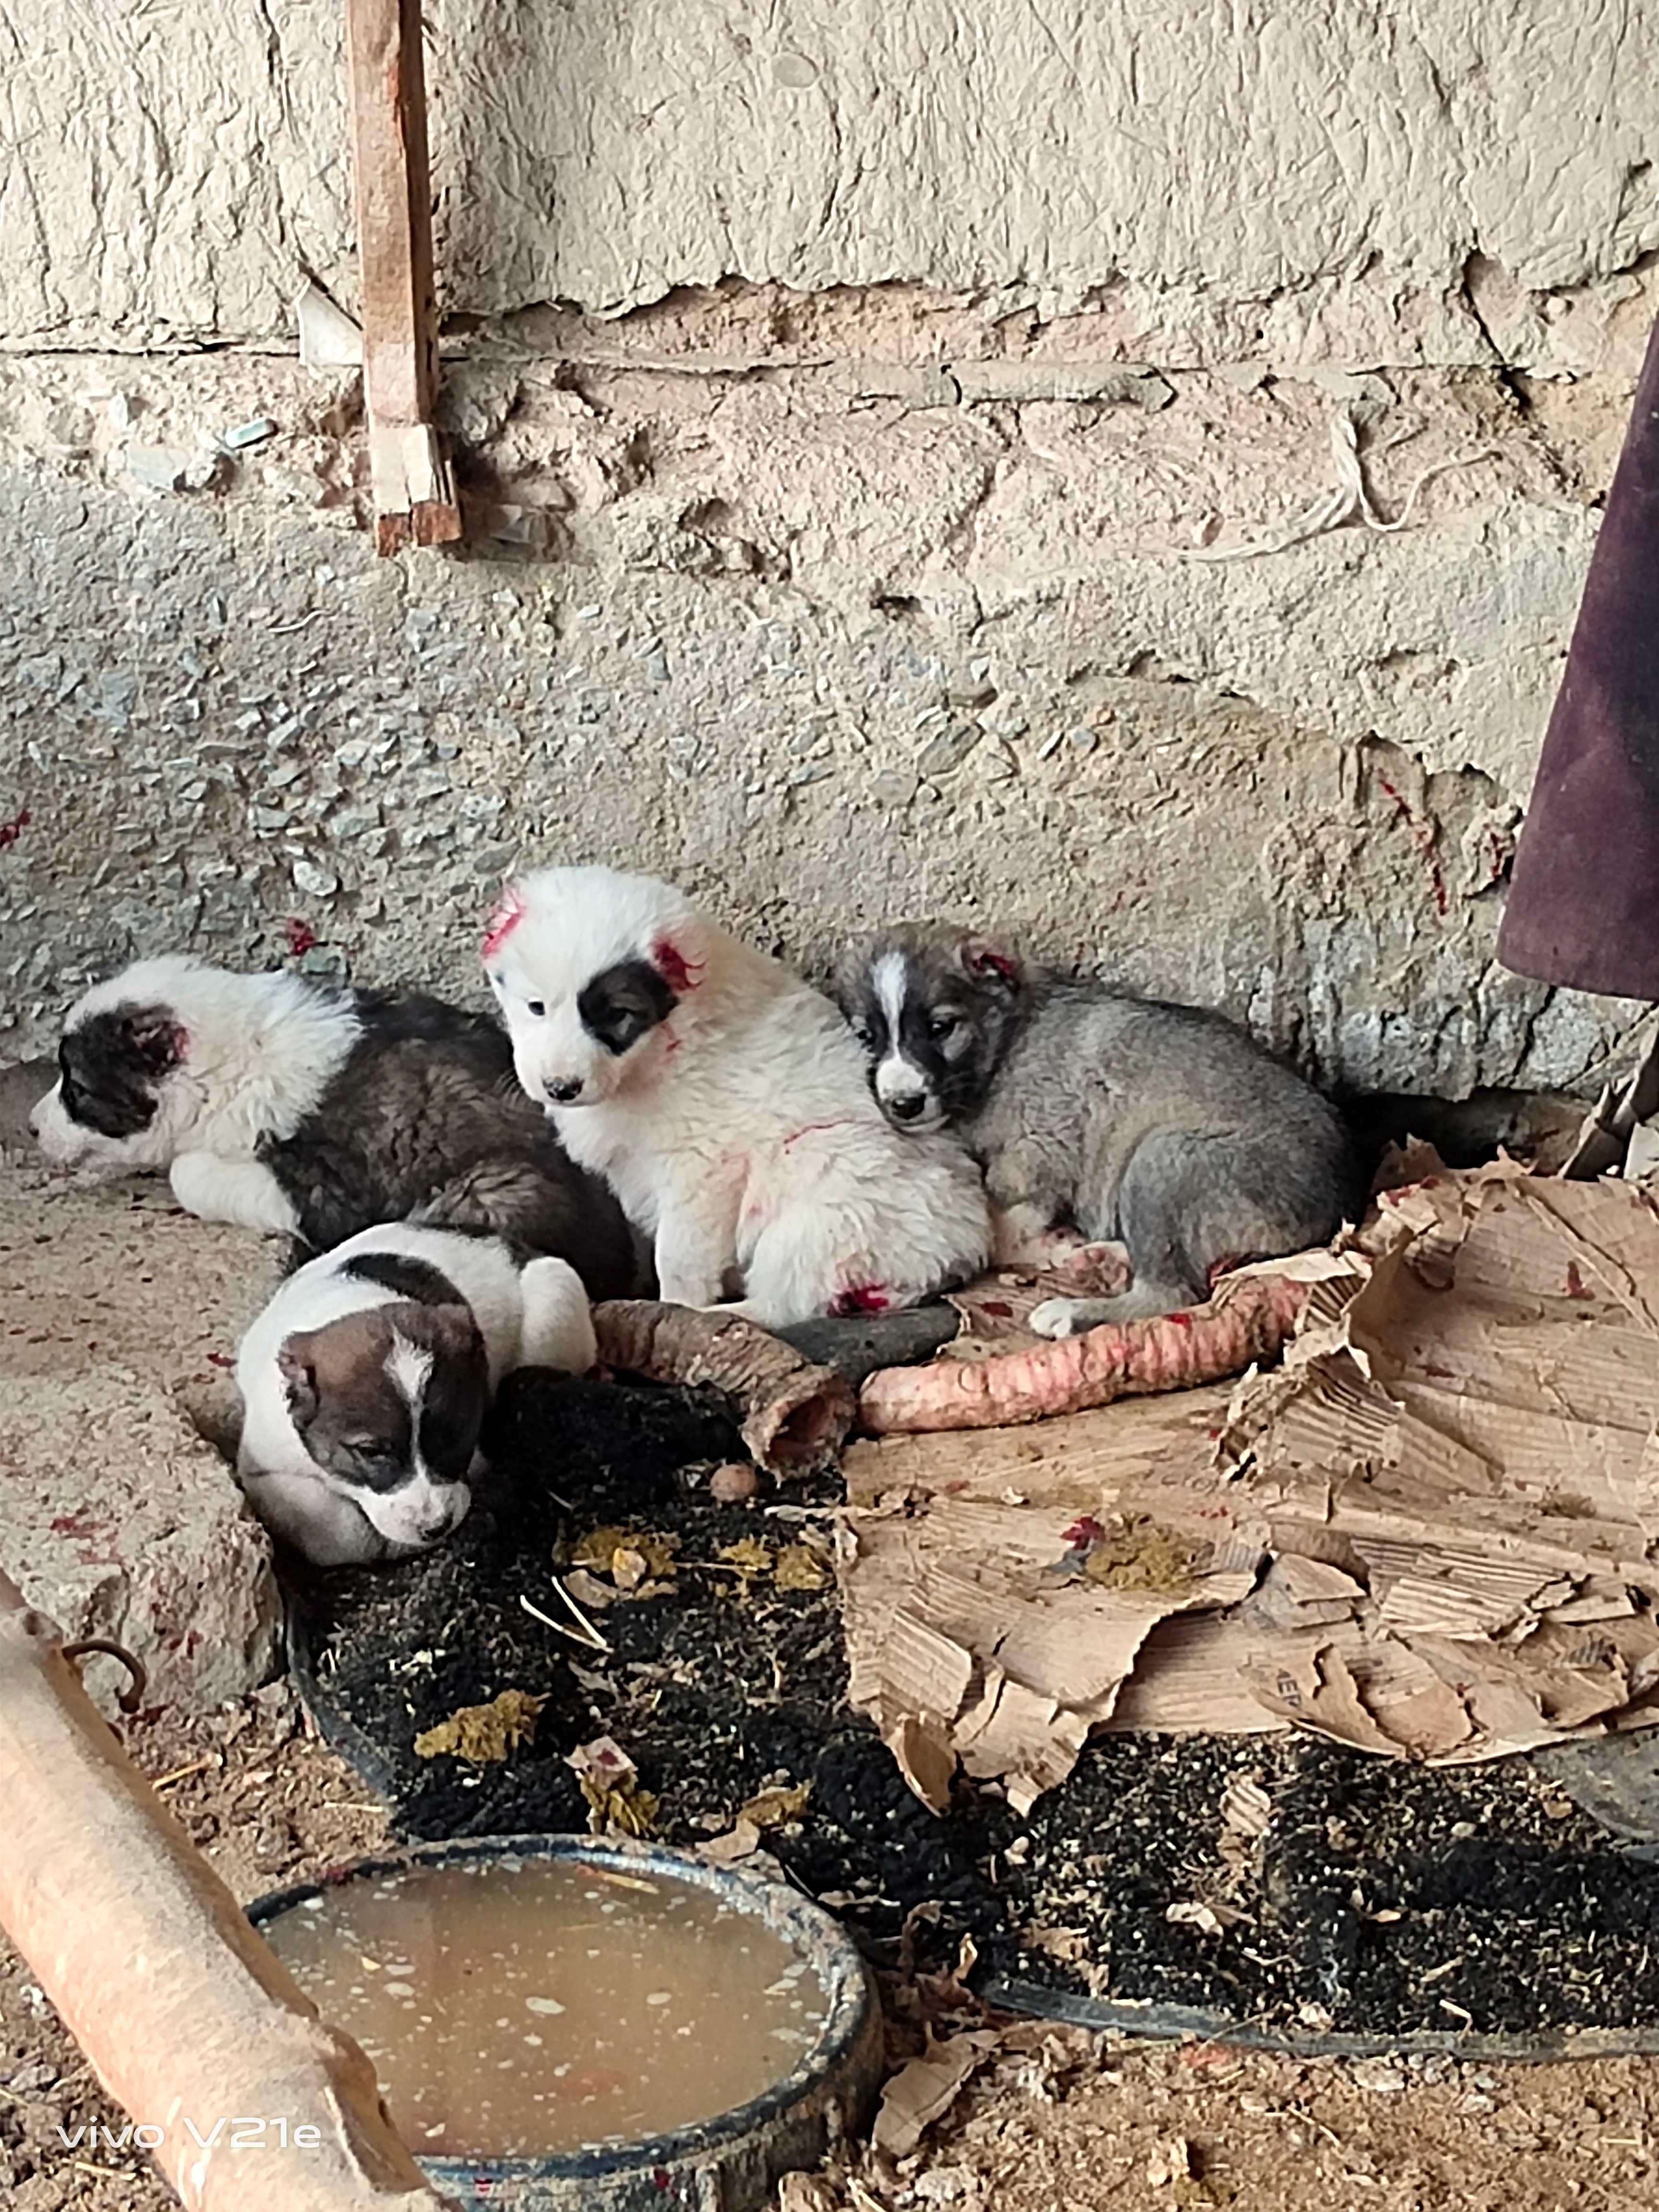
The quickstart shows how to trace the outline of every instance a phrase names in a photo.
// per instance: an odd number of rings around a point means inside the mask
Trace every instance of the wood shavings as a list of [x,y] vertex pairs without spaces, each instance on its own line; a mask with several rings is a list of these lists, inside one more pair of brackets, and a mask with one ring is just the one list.
[[511,1751],[533,1738],[537,1720],[548,1698],[510,1687],[486,1704],[457,1709],[447,1719],[415,1737],[413,1747],[416,1755],[425,1759],[448,1755],[474,1764],[496,1763],[506,1759]]
[[1218,563],[1264,557],[1287,551],[1335,530],[1354,524],[1378,534],[1390,534],[1407,528],[1420,491],[1437,476],[1500,457],[1496,448],[1489,447],[1435,465],[1421,471],[1413,483],[1401,512],[1393,520],[1385,520],[1372,504],[1358,453],[1357,428],[1351,416],[1345,411],[1333,418],[1329,439],[1336,484],[1316,500],[1279,535],[1263,541],[1224,546],[1200,546],[1187,550],[1188,559]]

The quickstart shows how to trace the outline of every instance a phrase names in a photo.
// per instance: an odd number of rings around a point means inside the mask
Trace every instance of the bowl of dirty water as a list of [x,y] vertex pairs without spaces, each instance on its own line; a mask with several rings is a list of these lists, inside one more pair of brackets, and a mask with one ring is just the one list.
[[369,2055],[398,2130],[433,2181],[462,2197],[541,2212],[629,2212],[678,2207],[732,2212],[765,2203],[779,2174],[815,2162],[868,2112],[881,2074],[880,2019],[869,1971],[845,1933],[824,1911],[777,1881],[652,1846],[566,1837],[519,1837],[426,1844],[260,1900],[248,1915],[326,2021],[351,2035]]

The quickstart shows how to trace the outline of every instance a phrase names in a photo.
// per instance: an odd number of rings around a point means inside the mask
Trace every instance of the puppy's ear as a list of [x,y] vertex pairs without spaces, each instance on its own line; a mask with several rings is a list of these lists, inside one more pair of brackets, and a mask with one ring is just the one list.
[[186,1031],[166,1007],[155,1007],[136,1010],[126,1020],[125,1026],[134,1052],[150,1075],[161,1077],[184,1061],[188,1041]]
[[461,1360],[475,1365],[487,1380],[487,1359],[483,1340],[471,1309],[464,1303],[453,1302],[423,1308],[427,1328],[437,1357]]
[[1024,967],[1018,954],[1006,945],[981,936],[971,935],[963,939],[957,948],[959,964],[971,981],[1004,990],[1012,994],[1019,991],[1025,981]]
[[316,1416],[319,1404],[315,1368],[310,1358],[311,1339],[308,1334],[297,1334],[283,1341],[277,1354],[278,1368],[286,1386],[288,1408],[297,1429],[302,1433]]
[[481,947],[481,957],[487,961],[491,957],[522,919],[526,908],[522,887],[517,882],[510,882],[504,886],[501,895],[487,917]]
[[677,1000],[695,990],[702,979],[707,963],[698,953],[695,938],[695,923],[683,922],[660,932],[654,937],[650,948],[650,962]]

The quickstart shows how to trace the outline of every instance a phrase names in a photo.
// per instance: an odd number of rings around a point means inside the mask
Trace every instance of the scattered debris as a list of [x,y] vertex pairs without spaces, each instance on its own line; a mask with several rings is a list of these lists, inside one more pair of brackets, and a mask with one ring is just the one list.
[[709,1495],[719,1504],[741,1503],[755,1495],[758,1484],[758,1471],[748,1462],[729,1462],[714,1468],[708,1479]]
[[815,2176],[803,2172],[793,2172],[784,2175],[779,2184],[777,2196],[778,2212],[839,2212],[839,2200],[834,2191]]
[[331,371],[360,368],[362,362],[362,337],[360,325],[313,282],[308,280],[295,303],[301,363],[310,371]]
[[[610,1575],[617,1590],[632,1597],[657,1595],[675,1578],[679,1536],[607,1525],[589,1532],[576,1543],[570,1555],[574,1568]],[[605,1601],[611,1601],[615,1593],[605,1591]]]
[[1146,2168],[1146,2179],[1152,2186],[1160,2187],[1193,2182],[1197,2177],[1192,2145],[1185,2137],[1176,2136],[1156,2144],[1149,2154]]
[[421,1759],[450,1756],[474,1764],[504,1761],[511,1751],[533,1738],[537,1719],[548,1698],[512,1687],[487,1704],[458,1708],[448,1718],[415,1737],[414,1752]]
[[565,1762],[576,1774],[583,1796],[590,1808],[589,1830],[595,1834],[617,1833],[638,1838],[652,1834],[659,1804],[655,1796],[639,1788],[635,1764],[611,1737],[602,1736],[568,1753]]
[[[1302,1284],[1305,1318],[1283,1367],[1224,1390],[1194,1390],[960,1441],[917,1435],[849,1448],[842,1578],[854,1703],[872,1717],[922,1801],[941,1808],[948,1763],[1000,1786],[1018,1811],[1066,1775],[1094,1727],[1253,1732],[1288,1723],[1395,1758],[1480,1760],[1644,1716],[1659,1693],[1659,1571],[1646,1562],[1659,1525],[1659,1212],[1638,1188],[1530,1176],[1510,1162],[1455,1175],[1418,1157],[1419,1180],[1387,1192],[1362,1239]],[[1111,1527],[1139,1533],[1126,1577]],[[1144,1547],[1152,1531],[1166,1532],[1172,1549],[1149,1567]]]
[[737,1863],[755,1855],[761,1844],[761,1831],[752,1821],[738,1817],[731,1829],[712,1838],[698,1846],[698,1855],[713,1864],[720,1865]]
[[125,449],[124,462],[126,475],[150,488],[168,492],[201,491],[213,489],[218,477],[222,458],[210,449],[164,446],[132,446]]
[[909,2061],[885,2086],[874,2126],[873,2140],[877,2148],[896,2159],[907,2156],[915,2150],[929,2127],[948,2111],[969,2078],[997,2047],[1000,2039],[994,2031],[971,2031],[939,2043],[931,2043],[925,2054]]
[[[566,1583],[555,1583],[554,1589],[567,1608],[574,1626],[560,1622],[536,1606],[525,1592],[519,1595],[519,1605],[526,1613],[556,1632],[593,1651],[608,1655],[611,1646],[585,1613]],[[594,1588],[603,1590],[603,1585],[595,1583]],[[611,1593],[605,1593],[608,1603]]]
[[781,1589],[810,1590],[826,1587],[831,1577],[822,1553],[811,1545],[799,1543],[782,1547],[777,1554],[774,1571],[776,1586]]
[[759,1538],[744,1538],[720,1548],[718,1558],[733,1567],[745,1583],[770,1574],[774,1565],[774,1556],[769,1547]]
[[617,1592],[586,1570],[577,1568],[564,1577],[561,1586],[567,1598],[579,1607],[597,1611],[603,1610],[615,1601]]
[[791,1786],[775,1786],[762,1790],[741,1807],[737,1816],[738,1822],[747,1822],[762,1830],[787,1824],[798,1819],[811,1796],[812,1786],[811,1781]]
[[1199,1547],[1158,1523],[1148,1514],[1116,1516],[1109,1529],[1092,1522],[1093,1536],[1083,1548],[1083,1571],[1088,1579],[1109,1589],[1177,1591],[1188,1586]]
[[24,829],[30,825],[32,818],[31,810],[25,806],[9,818],[0,823],[0,851],[8,848],[17,842]]
[[1222,1832],[1218,1849],[1223,1863],[1233,1879],[1240,1878],[1255,1862],[1261,1840],[1266,1833],[1272,1814],[1272,1802],[1254,1773],[1233,1775],[1222,1796]]
[[232,454],[253,449],[267,442],[276,434],[278,427],[273,419],[261,416],[242,422],[222,433],[219,441],[221,447]]

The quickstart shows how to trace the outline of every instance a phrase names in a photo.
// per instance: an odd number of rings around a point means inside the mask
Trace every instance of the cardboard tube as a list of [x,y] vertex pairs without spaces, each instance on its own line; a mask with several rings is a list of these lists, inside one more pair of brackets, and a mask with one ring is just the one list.
[[133,2119],[136,2133],[191,2212],[423,2212],[451,2202],[428,2185],[388,2120],[370,2062],[354,2041],[327,2025],[240,1911],[233,1895],[128,1758],[62,1652],[63,1633],[0,1572],[0,1802],[6,1812],[0,1858],[0,1920],[110,2094]]

